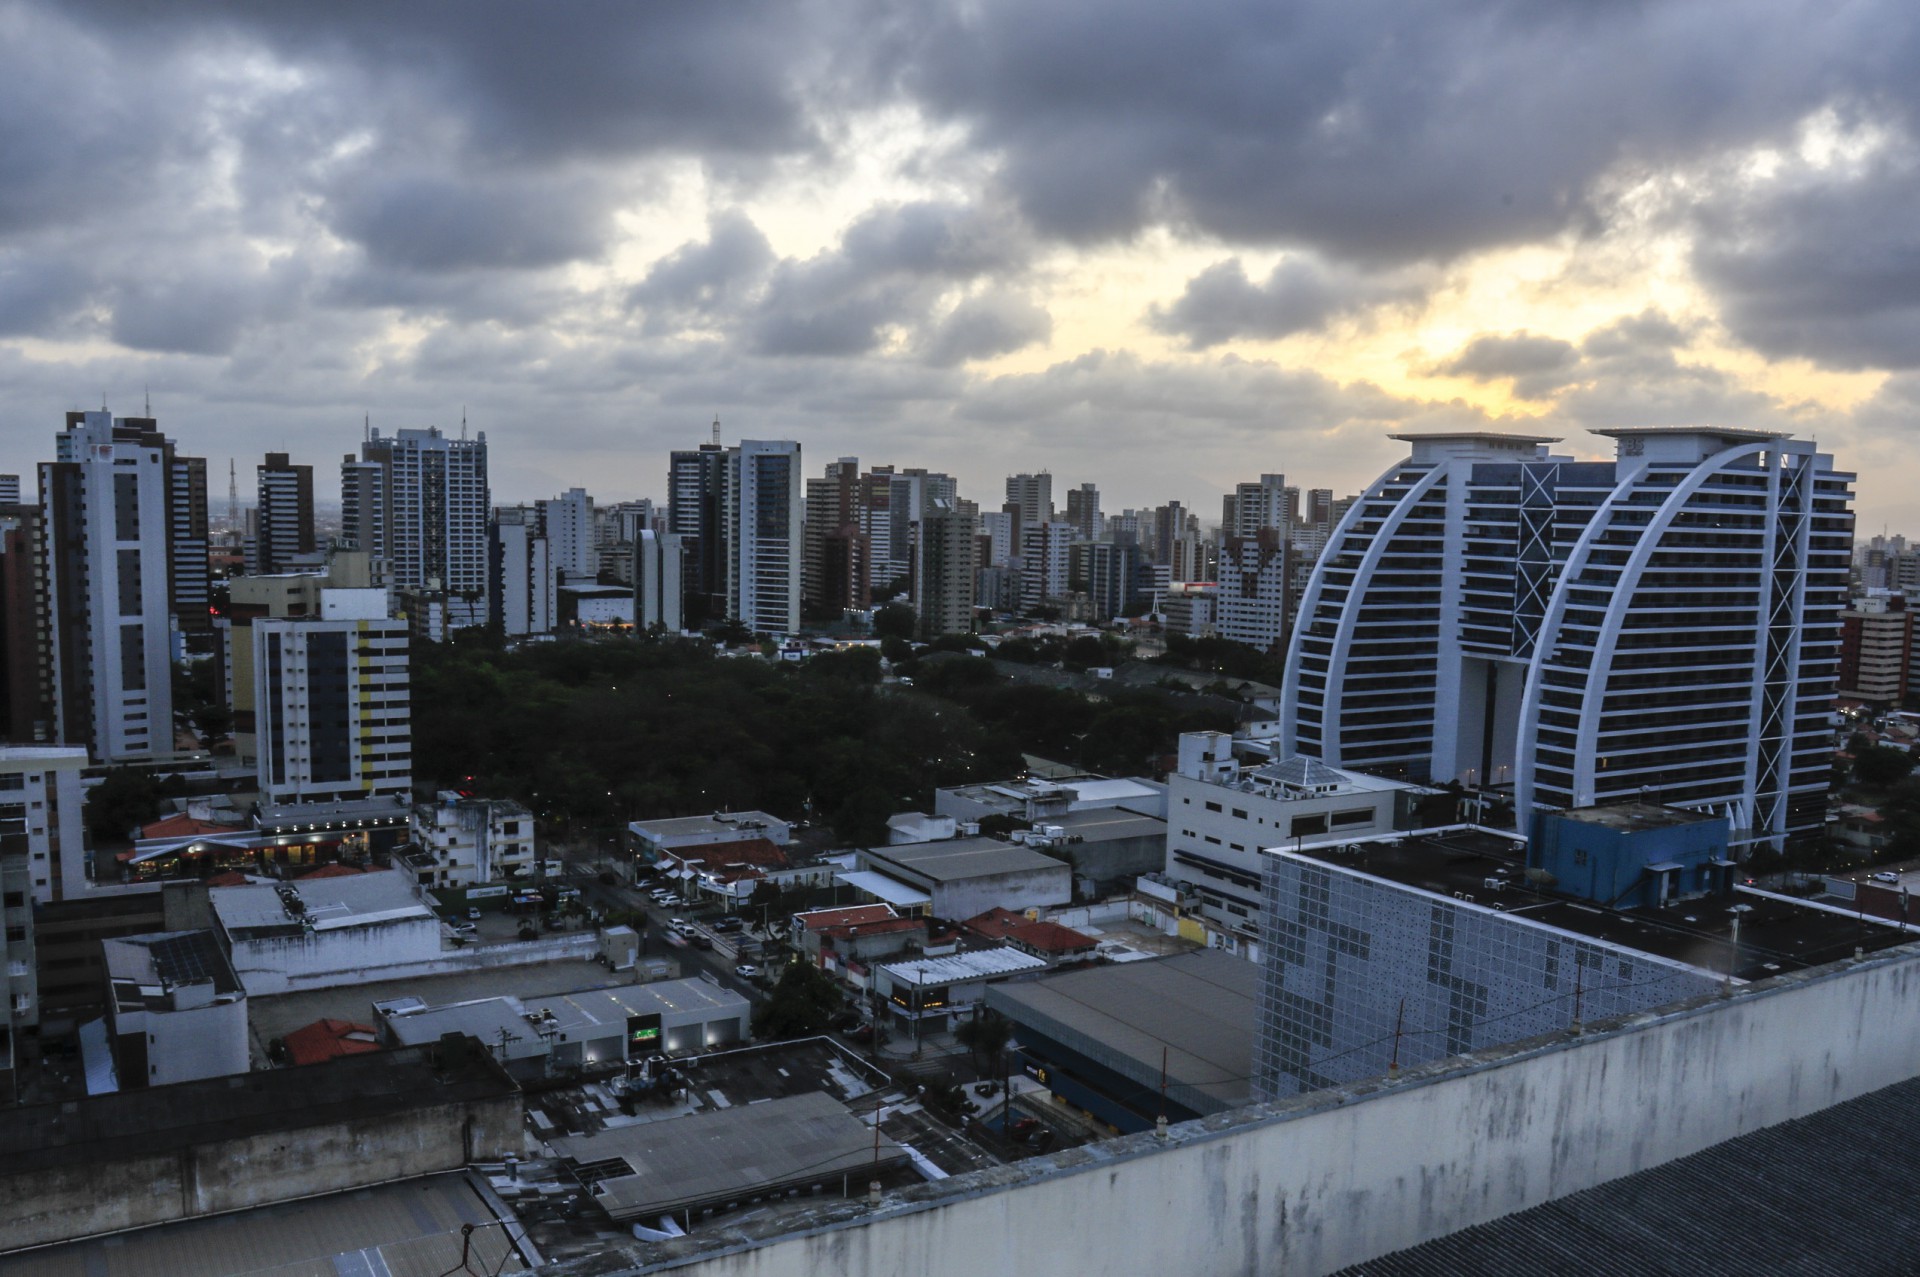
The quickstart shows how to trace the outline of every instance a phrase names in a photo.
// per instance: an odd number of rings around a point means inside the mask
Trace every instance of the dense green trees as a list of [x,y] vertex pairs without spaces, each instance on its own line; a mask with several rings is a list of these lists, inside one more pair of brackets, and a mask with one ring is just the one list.
[[529,645],[512,653],[435,645],[416,648],[413,670],[415,771],[420,778],[523,799],[550,820],[598,828],[633,819],[758,807],[794,819],[811,812],[849,843],[884,841],[886,816],[929,799],[932,787],[1010,773],[1020,767],[1016,744],[989,734],[969,714],[930,698],[878,686],[878,659],[870,649],[820,655],[800,667],[716,656],[705,643],[623,640]]
[[753,1035],[758,1040],[779,1040],[813,1036],[826,1032],[833,1016],[845,1008],[844,999],[835,981],[821,969],[807,962],[793,962],[785,966],[767,998],[756,1007],[752,1021]]

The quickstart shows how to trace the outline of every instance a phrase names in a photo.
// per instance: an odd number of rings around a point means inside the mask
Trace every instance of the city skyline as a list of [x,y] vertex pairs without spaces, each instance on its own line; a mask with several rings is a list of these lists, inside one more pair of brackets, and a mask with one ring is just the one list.
[[955,475],[969,494],[1045,466],[1069,485],[1093,478],[1113,508],[1180,500],[1199,510],[1254,472],[1281,471],[1351,493],[1394,459],[1391,431],[1487,426],[1563,436],[1576,456],[1602,455],[1585,428],[1682,424],[1790,429],[1860,473],[1860,526],[1899,526],[1915,475],[1907,444],[1920,391],[1920,287],[1892,264],[1911,258],[1915,161],[1914,14],[1899,5],[1773,6],[1746,14],[1738,49],[1704,6],[1628,7],[1540,16],[1461,0],[1417,14],[1342,6],[1292,15],[1220,3],[1168,18],[1154,8],[799,9],[741,24],[721,15],[578,6],[565,13],[274,9],[9,5],[0,80],[10,87],[0,202],[0,367],[8,383],[0,472],[30,474],[49,422],[101,400],[125,416],[148,394],[163,426],[215,463],[283,451],[317,468],[324,501],[367,413],[381,429],[488,429],[501,502],[547,497],[571,487],[661,500],[665,453],[697,443],[716,413],[730,438],[797,438],[811,456],[888,457]]

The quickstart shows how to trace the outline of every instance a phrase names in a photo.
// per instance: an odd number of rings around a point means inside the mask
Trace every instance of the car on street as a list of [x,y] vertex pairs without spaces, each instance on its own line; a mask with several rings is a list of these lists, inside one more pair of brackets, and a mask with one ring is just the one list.
[[452,924],[452,930],[456,936],[469,937],[477,935],[477,927],[472,921],[463,921]]
[[711,950],[714,946],[713,938],[703,933],[695,932],[688,932],[687,937],[695,948],[701,950]]
[[1871,879],[1876,882],[1887,883],[1897,883],[1901,880],[1899,874],[1888,871],[1882,871],[1871,874]]
[[481,910],[476,906],[469,906],[466,913],[466,916],[468,920],[477,922],[481,917]]
[[761,974],[759,966],[744,963],[736,965],[734,972],[736,976],[746,979],[755,979]]

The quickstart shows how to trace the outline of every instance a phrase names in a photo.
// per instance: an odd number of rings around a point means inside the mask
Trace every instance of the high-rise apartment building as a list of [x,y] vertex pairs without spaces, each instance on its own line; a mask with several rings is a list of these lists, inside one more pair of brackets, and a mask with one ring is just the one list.
[[927,503],[916,526],[913,599],[922,638],[930,639],[942,634],[972,632],[978,538],[976,534],[977,510],[972,503],[937,496]]
[[276,804],[338,802],[379,796],[411,796],[410,704],[407,621],[387,619],[382,590],[322,590],[320,617],[257,620],[251,626],[259,785],[266,801]]
[[1069,587],[1072,545],[1077,533],[1071,524],[1058,521],[1046,521],[1023,527],[1021,544],[1020,605],[1023,610],[1030,612],[1066,595]]
[[12,474],[0,474],[0,505],[11,505],[21,503],[22,488],[20,476]]
[[679,633],[685,626],[682,589],[685,554],[682,537],[678,534],[641,529],[634,542],[635,603],[634,622],[636,630],[644,632],[658,627],[668,633]]
[[728,615],[754,631],[775,634],[797,634],[800,624],[803,527],[803,489],[800,445],[793,441],[745,440],[727,452],[726,484],[727,580]]
[[678,450],[671,453],[668,492],[668,530],[682,537],[686,555],[683,594],[687,625],[696,628],[726,616],[728,579],[725,498],[728,452],[716,441],[692,450]]
[[1336,529],[1309,583],[1289,650],[1280,747],[1341,766],[1477,784],[1511,783],[1522,826],[1537,807],[1571,808],[1636,798],[1727,813],[1739,842],[1775,842],[1821,830],[1831,755],[1826,722],[1835,688],[1852,529],[1850,479],[1811,443],[1762,430],[1687,427],[1602,429],[1618,446],[1613,461],[1579,461],[1549,452],[1553,438],[1477,433],[1405,436],[1413,451],[1372,485]]
[[1099,539],[1103,530],[1103,519],[1101,511],[1099,489],[1092,483],[1083,483],[1067,491],[1066,520],[1076,528],[1082,540],[1091,541]]
[[544,532],[554,571],[566,578],[593,580],[597,572],[595,514],[593,500],[583,488],[572,488],[559,497],[537,502],[540,529]]
[[1218,636],[1265,651],[1275,650],[1287,636],[1293,543],[1279,530],[1268,528],[1251,537],[1237,537],[1223,541],[1218,569]]
[[492,527],[493,585],[490,591],[494,612],[491,620],[506,637],[552,633],[557,622],[557,578],[549,537],[542,532],[537,511],[521,506],[496,509]]
[[350,457],[342,467],[344,539],[386,562],[387,581],[399,591],[445,593],[449,629],[486,624],[488,612],[490,502],[485,431],[473,439],[446,437],[437,428],[401,429],[389,438],[370,428],[357,463]]
[[52,733],[51,709],[45,695],[50,681],[44,664],[50,655],[42,594],[44,575],[44,540],[39,506],[9,501],[0,505],[0,740],[23,743],[49,740]]
[[46,546],[42,599],[50,649],[43,700],[51,707],[54,739],[88,746],[100,761],[132,760],[173,752],[171,676],[175,634],[210,628],[204,460],[179,456],[151,418],[115,419],[105,410],[68,413],[66,430],[57,438],[56,461],[40,465],[41,516]]
[[1905,596],[1857,598],[1841,615],[1841,641],[1839,659],[1838,696],[1883,708],[1901,705],[1909,692],[1912,661],[1913,613],[1908,610]]
[[1025,473],[1009,476],[1005,483],[1006,505],[1002,508],[1015,516],[1014,541],[1020,545],[1026,527],[1053,520],[1052,477],[1048,471],[1035,474]]
[[257,468],[257,530],[255,536],[254,570],[258,575],[290,571],[297,556],[311,556],[315,550],[312,466],[291,464],[287,453],[266,453],[264,463]]
[[88,889],[83,776],[90,759],[84,746],[0,745],[0,858],[18,856],[26,869],[26,888],[34,902],[42,904],[77,897]]
[[1138,547],[1129,538],[1116,541],[1076,541],[1070,548],[1069,587],[1088,595],[1095,620],[1103,624],[1121,617],[1137,616],[1147,611],[1151,603],[1151,581]]
[[1237,484],[1231,503],[1231,518],[1223,522],[1222,537],[1254,538],[1263,529],[1287,531],[1297,522],[1299,489],[1288,487],[1283,474],[1262,474],[1257,482]]
[[836,617],[846,610],[867,608],[870,597],[870,539],[863,525],[862,488],[857,457],[843,457],[826,465],[824,477],[807,479],[803,538],[803,604],[821,614]]

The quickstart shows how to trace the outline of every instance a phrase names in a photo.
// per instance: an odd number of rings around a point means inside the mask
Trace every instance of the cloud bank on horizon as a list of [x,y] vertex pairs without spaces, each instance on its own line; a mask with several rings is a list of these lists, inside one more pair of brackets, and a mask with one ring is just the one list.
[[1099,482],[1111,507],[1182,499],[1202,509],[1234,481],[1280,469],[1310,485],[1354,490],[1398,454],[1388,431],[1492,424],[1566,435],[1574,451],[1601,451],[1583,429],[1624,423],[1765,425],[1816,436],[1860,475],[1862,528],[1900,520],[1911,489],[1920,353],[1920,11],[1901,3],[1617,3],[1539,8],[1481,0],[1149,4],[1134,0],[804,3],[764,10],[609,3],[253,6],[217,0],[0,0],[0,470],[32,472],[67,407],[152,397],[168,431],[210,459],[287,449],[329,475],[369,413],[377,426],[456,424],[461,410],[490,436],[497,499],[530,499],[579,483],[605,499],[662,494],[666,449],[698,441],[716,413],[729,437],[799,437],[816,464],[836,455],[948,469],[989,500],[1008,471],[1049,467],[1066,483]]

